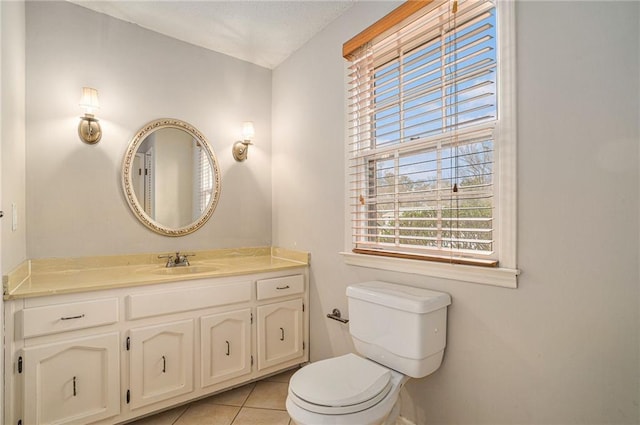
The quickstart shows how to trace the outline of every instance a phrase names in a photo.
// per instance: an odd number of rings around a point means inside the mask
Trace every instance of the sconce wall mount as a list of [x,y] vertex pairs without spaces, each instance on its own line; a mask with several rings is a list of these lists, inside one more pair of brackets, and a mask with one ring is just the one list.
[[86,114],[80,118],[80,122],[78,126],[78,134],[82,141],[88,144],[95,144],[99,142],[102,136],[101,126],[100,128],[99,120],[91,114]]
[[99,109],[98,96],[97,90],[92,88],[84,87],[80,105],[85,111],[84,116],[80,117],[80,121],[78,127],[78,135],[83,142],[89,144],[95,144],[99,142],[102,136],[102,131],[98,119],[94,116],[93,111]]
[[239,162],[241,162],[247,159],[248,147],[253,143],[249,140],[245,140],[243,141],[238,141],[234,143],[232,150],[234,159]]
[[243,140],[235,142],[232,148],[233,157],[236,161],[241,162],[247,159],[248,149],[249,145],[253,144],[252,142],[255,132],[253,122],[244,122],[242,132],[243,136]]

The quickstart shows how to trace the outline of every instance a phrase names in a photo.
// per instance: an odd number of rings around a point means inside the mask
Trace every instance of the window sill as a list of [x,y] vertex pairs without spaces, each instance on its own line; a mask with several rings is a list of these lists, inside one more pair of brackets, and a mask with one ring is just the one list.
[[350,265],[384,270],[415,274],[495,286],[516,289],[517,285],[517,277],[521,271],[518,270],[498,267],[494,268],[413,260],[352,253],[348,252],[341,252],[346,265]]

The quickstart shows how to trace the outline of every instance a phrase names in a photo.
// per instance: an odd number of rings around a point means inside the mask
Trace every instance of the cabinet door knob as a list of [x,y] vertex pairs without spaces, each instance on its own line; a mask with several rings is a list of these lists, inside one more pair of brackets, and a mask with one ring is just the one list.
[[284,341],[285,337],[285,332],[283,328],[281,326],[280,328],[281,332],[281,336],[280,341]]
[[163,354],[162,358],[163,362],[163,366],[162,373],[166,373],[166,358]]
[[73,396],[75,397],[77,394],[76,377],[74,375],[73,380]]
[[229,341],[225,341],[227,346],[226,353],[227,356],[231,355],[230,354],[230,345]]

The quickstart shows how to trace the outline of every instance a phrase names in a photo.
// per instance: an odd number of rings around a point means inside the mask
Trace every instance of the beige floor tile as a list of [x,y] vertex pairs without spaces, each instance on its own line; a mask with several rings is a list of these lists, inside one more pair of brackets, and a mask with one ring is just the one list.
[[264,381],[275,382],[281,382],[286,383],[288,384],[290,379],[293,374],[299,370],[299,368],[295,368],[290,370],[289,370],[273,376],[265,378]]
[[216,404],[234,406],[242,406],[249,396],[249,395],[255,387],[255,383],[252,383],[230,390],[224,392],[205,399],[206,400],[211,403]]
[[274,382],[261,381],[256,383],[256,386],[243,406],[258,408],[274,409],[285,410],[285,404],[288,388],[288,383]]
[[253,408],[243,407],[232,424],[235,425],[288,425],[290,420],[290,419],[286,411]]
[[144,418],[138,420],[130,423],[129,425],[173,425],[176,420],[187,410],[189,406],[188,405],[182,406]]
[[210,403],[205,400],[203,400],[190,404],[189,407],[175,423],[175,425],[230,425],[240,410],[240,407],[219,405]]

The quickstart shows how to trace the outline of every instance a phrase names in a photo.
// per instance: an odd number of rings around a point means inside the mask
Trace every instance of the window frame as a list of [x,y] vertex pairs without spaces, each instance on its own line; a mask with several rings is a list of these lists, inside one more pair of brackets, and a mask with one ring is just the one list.
[[[498,267],[490,267],[375,255],[352,252],[354,245],[352,240],[349,169],[350,155],[349,151],[348,114],[345,114],[345,188],[344,192],[345,210],[345,250],[341,254],[345,263],[349,265],[423,275],[510,288],[517,288],[517,277],[520,272],[516,266],[517,220],[516,201],[516,123],[515,38],[515,2],[511,0],[497,0],[496,4],[497,14],[497,33],[498,49],[497,53],[498,87],[498,118],[495,128],[495,197],[497,230],[495,240],[499,257]],[[343,54],[347,59],[355,49],[354,39],[361,45],[385,31],[380,25],[387,19],[386,29],[392,28],[417,11],[415,2],[408,1],[343,45]],[[349,85],[348,71],[349,64],[345,60],[345,88]],[[348,110],[348,97],[345,93],[345,110]],[[367,40],[362,38],[371,37]]]

